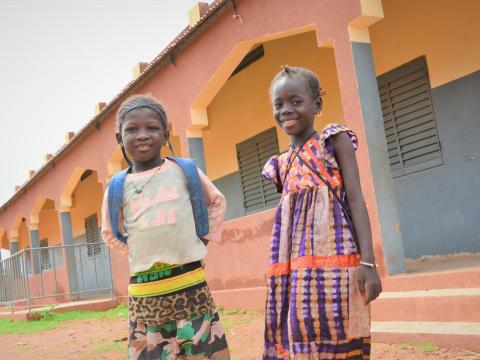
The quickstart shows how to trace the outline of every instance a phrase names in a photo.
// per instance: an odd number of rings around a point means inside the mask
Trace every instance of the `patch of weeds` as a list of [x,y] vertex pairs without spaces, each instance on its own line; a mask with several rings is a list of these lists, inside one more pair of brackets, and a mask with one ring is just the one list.
[[50,319],[53,317],[54,311],[55,306],[52,304],[47,304],[49,305],[45,305],[41,311],[34,311],[27,315],[28,320],[33,321],[38,321],[44,319]]
[[406,350],[410,350],[414,348],[414,346],[410,344],[404,343],[397,345],[399,349]]
[[47,304],[40,312],[43,319],[48,319],[52,317],[54,312],[55,305],[51,304]]
[[437,350],[436,346],[430,343],[422,343],[417,346],[418,349],[424,352],[433,352]]

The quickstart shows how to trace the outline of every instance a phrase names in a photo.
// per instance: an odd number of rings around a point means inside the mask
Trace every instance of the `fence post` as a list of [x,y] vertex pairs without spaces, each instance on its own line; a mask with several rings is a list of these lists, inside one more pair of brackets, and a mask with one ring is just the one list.
[[28,250],[24,250],[22,253],[23,267],[25,271],[23,273],[24,280],[25,286],[25,295],[27,299],[28,309],[29,314],[31,311],[31,299],[30,295],[29,282],[28,275],[26,267],[26,251]]

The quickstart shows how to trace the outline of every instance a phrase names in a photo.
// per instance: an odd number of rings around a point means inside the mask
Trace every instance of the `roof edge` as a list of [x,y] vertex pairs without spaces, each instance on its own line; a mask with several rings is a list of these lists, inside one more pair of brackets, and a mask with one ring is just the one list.
[[196,32],[210,23],[213,18],[220,13],[231,0],[216,0],[208,7],[196,25],[192,27],[188,26],[167,45],[162,52],[153,59],[139,76],[131,81],[97,114],[78,131],[69,143],[62,146],[49,161],[43,164],[37,171],[34,176],[21,185],[20,189],[4,203],[0,207],[0,211],[7,211],[7,207],[11,205],[15,200],[26,192],[27,188],[38,180],[48,169],[49,165],[54,167],[56,159],[57,161],[70,150],[85,136],[92,130],[100,126],[105,116],[112,110],[115,105],[129,95],[129,93],[137,87],[154,72],[166,61],[170,61],[170,56],[176,51],[180,51]]

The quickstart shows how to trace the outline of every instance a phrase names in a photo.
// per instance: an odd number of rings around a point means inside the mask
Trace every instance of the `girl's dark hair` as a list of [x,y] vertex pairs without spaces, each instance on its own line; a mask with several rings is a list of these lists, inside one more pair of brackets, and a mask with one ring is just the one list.
[[130,112],[136,109],[141,108],[148,108],[157,113],[160,118],[160,120],[165,131],[168,129],[168,122],[166,113],[164,107],[153,97],[149,95],[133,95],[125,100],[120,106],[117,112],[116,123],[116,128],[118,133],[121,134],[122,126],[125,120],[126,115]]
[[320,82],[316,74],[312,71],[308,69],[301,67],[292,67],[285,65],[280,72],[277,73],[272,81],[270,88],[270,98],[272,95],[272,90],[274,85],[280,78],[285,77],[297,77],[301,78],[307,82],[307,88],[311,94],[314,99],[320,98],[322,101],[322,96],[326,94],[320,86]]

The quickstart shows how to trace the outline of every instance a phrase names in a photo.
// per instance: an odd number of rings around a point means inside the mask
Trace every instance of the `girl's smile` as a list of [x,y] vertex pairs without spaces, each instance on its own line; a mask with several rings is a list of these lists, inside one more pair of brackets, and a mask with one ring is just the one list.
[[141,152],[148,152],[152,147],[151,145],[147,144],[142,144],[135,147]]
[[298,123],[298,119],[286,119],[282,121],[281,120],[281,124],[283,128],[287,130],[288,129],[294,128]]

